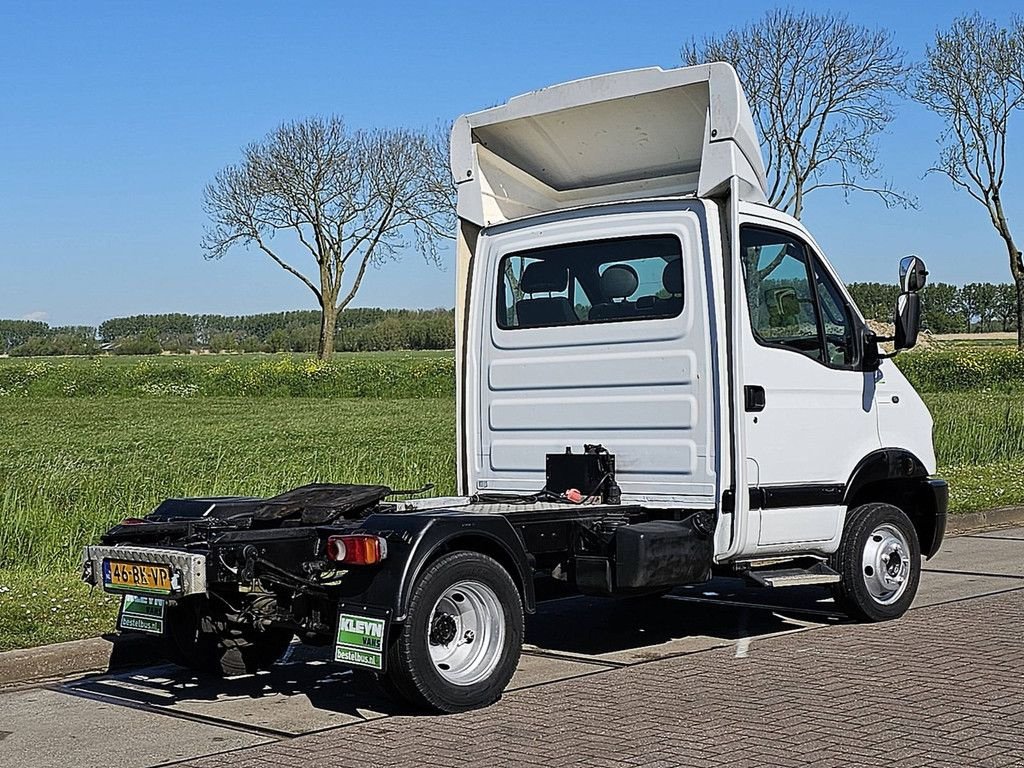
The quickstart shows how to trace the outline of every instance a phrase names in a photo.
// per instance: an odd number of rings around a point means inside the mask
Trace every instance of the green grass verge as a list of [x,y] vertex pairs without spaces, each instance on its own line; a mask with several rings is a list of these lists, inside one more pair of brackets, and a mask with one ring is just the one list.
[[[287,358],[295,360],[315,359],[315,355],[311,353],[211,353],[140,355],[114,355],[108,354],[88,356],[34,356],[22,357],[0,356],[0,368],[7,366],[16,367],[41,363],[67,363],[74,366],[87,366],[98,361],[104,365],[116,367],[129,367],[144,362],[162,365],[186,364],[199,366],[222,363],[255,363]],[[412,358],[431,359],[453,357],[453,350],[393,350],[389,351],[335,352],[331,362],[344,362],[350,360],[361,360],[392,361]]]
[[75,574],[58,567],[51,572],[40,569],[19,568],[11,569],[0,568],[0,651],[97,636],[114,630],[120,598],[89,587],[79,580]]
[[31,398],[17,401],[0,401],[0,471],[6,479],[0,491],[0,568],[77,563],[78,548],[118,520],[147,512],[166,497],[204,495],[271,495],[311,481],[382,482],[397,487],[413,487],[433,481],[441,494],[454,491],[454,422],[452,400],[348,400],[209,398],[184,401],[164,398],[80,398],[73,400]]
[[1022,459],[1011,462],[1000,462],[977,465],[948,465],[940,466],[940,475],[948,481],[950,486],[950,509],[953,514],[987,510],[1000,507],[1024,505],[1024,474],[1022,474]]
[[999,463],[1024,461],[1024,394],[1011,395],[976,392],[972,393],[926,393],[922,395],[934,418],[933,436],[940,470],[950,466],[974,466]]
[[[254,396],[343,398],[358,397],[451,397],[454,387],[454,360],[452,351],[337,354],[329,363],[301,355],[213,355],[126,357],[0,359],[0,399],[33,397],[160,396],[183,397]],[[1024,391],[1024,355],[1010,345],[940,345],[899,355],[895,361],[920,392],[991,391],[1010,393]]]
[[1007,392],[1024,392],[1024,352],[1019,352],[1015,347],[1002,345],[970,346],[953,345],[922,349],[902,354],[895,358],[898,366],[920,392],[944,392],[985,390]]

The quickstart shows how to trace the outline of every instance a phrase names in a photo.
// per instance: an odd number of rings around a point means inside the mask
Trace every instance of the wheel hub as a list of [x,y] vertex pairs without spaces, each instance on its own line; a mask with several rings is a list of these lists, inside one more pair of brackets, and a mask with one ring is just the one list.
[[868,537],[863,551],[862,566],[864,582],[871,597],[880,604],[890,604],[897,601],[905,591],[909,580],[910,570],[909,544],[904,534],[894,525],[887,523],[877,527]]
[[454,584],[444,591],[435,604],[429,621],[428,650],[435,669],[444,680],[455,685],[465,686],[473,684],[489,676],[501,660],[506,638],[505,613],[496,592],[485,583],[474,580],[466,580]]
[[457,632],[457,624],[455,618],[451,615],[447,613],[436,613],[432,619],[429,640],[430,644],[436,646],[447,646],[454,640]]

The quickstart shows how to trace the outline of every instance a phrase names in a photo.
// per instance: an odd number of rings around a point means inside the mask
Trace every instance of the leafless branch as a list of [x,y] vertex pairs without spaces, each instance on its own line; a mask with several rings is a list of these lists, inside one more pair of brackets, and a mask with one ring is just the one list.
[[715,61],[729,61],[736,69],[745,88],[764,147],[769,201],[800,218],[807,193],[818,189],[841,188],[845,192],[866,191],[879,196],[888,205],[915,207],[916,201],[887,182],[878,187],[864,182],[879,175],[875,154],[875,140],[894,118],[893,104],[909,72],[902,51],[894,43],[890,32],[853,25],[843,14],[772,10],[755,22],[716,37],[690,41],[682,50],[682,57],[687,64]]
[[254,239],[260,249],[284,269],[295,276],[311,289],[316,296],[318,301],[322,301],[322,295],[320,290],[310,280],[297,270],[282,259],[266,246],[260,237],[256,236]]

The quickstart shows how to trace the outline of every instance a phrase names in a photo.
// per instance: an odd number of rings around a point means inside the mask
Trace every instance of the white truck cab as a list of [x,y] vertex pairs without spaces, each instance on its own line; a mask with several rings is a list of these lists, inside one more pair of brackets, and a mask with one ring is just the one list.
[[[928,478],[936,471],[929,412],[897,367],[879,353],[876,339],[820,247],[800,222],[766,204],[764,169],[749,108],[733,68],[723,63],[669,70],[641,69],[569,82],[512,99],[507,104],[459,118],[452,131],[451,156],[459,213],[457,327],[460,494],[526,493],[544,486],[546,455],[584,444],[599,444],[614,455],[622,503],[715,512],[715,562],[740,563],[783,557],[829,558],[839,550],[851,511],[868,503],[895,505],[909,518],[926,556],[937,550],[945,526],[945,484]],[[913,256],[903,264],[904,294],[897,320],[903,347],[916,338],[917,289],[924,284],[924,266]],[[883,542],[887,561],[911,545],[896,535]],[[839,579],[839,574],[817,574],[796,581]]]

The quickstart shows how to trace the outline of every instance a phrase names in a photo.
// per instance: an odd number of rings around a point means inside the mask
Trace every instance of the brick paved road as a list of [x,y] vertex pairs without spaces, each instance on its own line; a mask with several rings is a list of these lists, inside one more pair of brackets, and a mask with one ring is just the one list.
[[949,766],[1024,766],[1024,591],[1018,591],[917,610],[897,622],[878,625],[843,625],[754,641],[747,649],[728,648],[632,666],[513,692],[489,709],[448,717],[402,716],[365,722],[292,740],[183,764],[197,768],[348,766],[727,766],[785,768],[789,766]]

